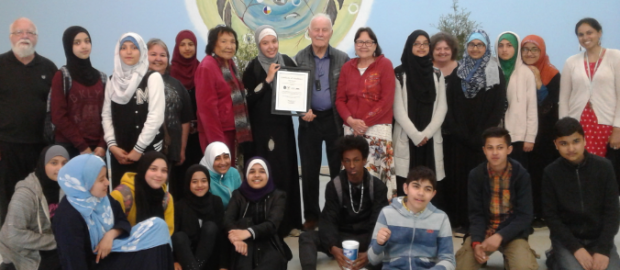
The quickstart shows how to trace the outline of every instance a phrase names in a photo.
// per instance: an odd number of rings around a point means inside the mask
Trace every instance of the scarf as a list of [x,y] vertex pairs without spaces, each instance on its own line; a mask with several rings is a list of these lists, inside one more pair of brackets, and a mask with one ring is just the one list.
[[550,63],[549,57],[546,53],[546,46],[544,40],[540,37],[536,35],[527,35],[521,43],[522,48],[528,42],[532,43],[537,46],[540,50],[540,56],[537,62],[534,64],[538,69],[540,73],[542,84],[546,86],[559,72],[555,66]]
[[[263,25],[256,28],[255,33],[255,41],[258,48],[258,54],[257,58],[266,74],[269,74],[269,69],[272,63],[284,65],[284,60],[281,54],[277,52],[276,56],[272,58],[267,57],[260,48],[260,43],[264,37],[269,36],[274,36],[278,38],[274,28],[269,25]],[[275,89],[275,79],[271,83],[272,90]]]
[[189,167],[186,172],[185,177],[185,195],[184,199],[189,207],[196,213],[199,218],[203,217],[209,213],[210,207],[210,199],[212,195],[209,191],[202,197],[198,197],[190,190],[191,180],[195,172],[202,172],[206,175],[209,185],[209,190],[211,185],[211,180],[209,171],[204,165],[196,164]]
[[76,56],[73,51],[73,45],[75,37],[80,33],[85,33],[92,42],[91,36],[87,30],[79,26],[73,26],[66,29],[63,35],[62,40],[64,50],[67,62],[66,66],[71,76],[71,79],[85,86],[91,86],[97,83],[101,77],[99,71],[92,67],[90,60],[90,57],[86,59],[82,59]]
[[[252,157],[247,163],[245,167],[246,171],[245,175],[246,177],[246,181],[243,181],[239,190],[244,197],[250,201],[256,203],[275,190],[275,186],[274,182],[270,176],[271,169],[266,160],[260,157]],[[249,176],[250,170],[254,164],[259,164],[265,169],[267,176],[268,180],[267,184],[263,187],[259,189],[252,188],[249,184]]]
[[233,60],[228,60],[229,65],[227,68],[224,64],[226,60],[215,55],[213,56],[219,65],[224,79],[231,90],[231,97],[232,101],[235,125],[235,134],[237,143],[249,142],[253,141],[251,128],[249,120],[247,107],[245,102],[244,87],[240,79],[235,65]]
[[[114,214],[112,210],[108,196],[101,198],[94,197],[90,191],[101,170],[105,165],[104,161],[99,157],[91,154],[84,154],[76,157],[70,160],[59,172],[58,182],[65,193],[68,201],[80,214],[83,218],[88,228],[91,246],[91,250],[94,250],[106,232],[113,228],[114,224]],[[164,220],[157,218],[151,218],[133,227],[128,237],[120,239],[118,238],[113,241],[112,252],[130,252],[144,250],[165,244],[170,244],[170,239],[167,225]]]
[[136,224],[152,217],[157,217],[164,218],[163,200],[166,193],[163,188],[155,189],[151,188],[146,181],[145,176],[146,172],[155,160],[161,159],[168,163],[164,154],[154,151],[150,151],[143,155],[138,162],[134,180],[135,190],[136,216]]
[[196,58],[196,53],[190,58],[185,58],[180,52],[179,46],[183,39],[187,39],[191,40],[194,44],[197,49],[198,46],[196,37],[192,31],[188,30],[184,30],[179,32],[175,40],[176,43],[173,51],[172,62],[170,69],[170,75],[175,78],[179,80],[184,86],[187,90],[191,90],[195,88],[194,79],[195,72],[200,62]]
[[511,75],[515,68],[517,60],[521,61],[521,59],[518,59],[520,50],[519,46],[520,44],[517,37],[513,33],[508,32],[499,36],[498,43],[504,40],[508,40],[513,47],[515,51],[513,56],[508,60],[504,60],[498,57],[499,62],[502,69],[506,81],[506,85],[508,85]]
[[422,57],[415,56],[412,52],[413,45],[418,37],[422,34],[430,43],[430,37],[424,30],[417,30],[408,36],[401,58],[402,68],[407,76],[407,89],[411,96],[420,102],[434,104],[436,97],[436,92],[433,75],[434,71],[430,53]]
[[[488,90],[500,83],[498,65],[495,59],[491,55],[490,46],[489,48],[490,41],[487,34],[484,30],[475,30],[470,36],[464,47],[463,57],[459,64],[457,71],[457,75],[461,80],[461,86],[466,98],[474,98],[481,89]],[[486,50],[483,56],[479,59],[474,59],[470,57],[467,51],[467,46],[472,39],[477,39],[483,42],[486,46]]]
[[[115,47],[114,60],[114,69],[112,78],[109,81],[106,86],[106,95],[110,96],[111,100],[119,104],[126,104],[130,101],[143,77],[148,70],[148,65],[149,65],[146,45],[143,39],[138,34],[130,32],[122,35]],[[132,43],[137,44],[140,54],[138,63],[132,66],[127,65],[120,59],[120,49],[124,41],[131,41]]]
[[57,156],[61,156],[69,160],[70,158],[68,153],[66,149],[59,145],[53,145],[47,147],[43,149],[39,157],[35,171],[35,174],[41,186],[43,194],[48,204],[57,204],[59,201],[60,186],[59,186],[57,181],[50,179],[47,174],[45,168],[48,162],[53,158]]
[[216,157],[223,154],[231,154],[229,149],[223,142],[213,142],[207,146],[204,156],[200,162],[200,164],[208,169],[210,174],[210,187],[209,192],[221,198],[224,206],[226,208],[231,197],[233,191],[240,187],[241,183],[241,178],[239,172],[231,166],[224,175],[219,173],[212,167]]

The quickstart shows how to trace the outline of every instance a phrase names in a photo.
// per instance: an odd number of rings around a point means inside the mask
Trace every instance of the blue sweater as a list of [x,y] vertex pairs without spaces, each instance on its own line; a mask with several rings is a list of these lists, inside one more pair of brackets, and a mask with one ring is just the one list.
[[[379,216],[372,235],[371,247],[368,251],[368,257],[373,266],[383,261],[383,269],[434,269],[453,270],[455,266],[455,259],[453,251],[452,232],[448,217],[445,213],[429,203],[424,211],[419,215],[415,215],[407,210],[403,205],[403,197],[393,198],[391,205],[384,207]],[[382,246],[377,243],[376,238],[379,229],[387,227],[391,232],[391,238]]]

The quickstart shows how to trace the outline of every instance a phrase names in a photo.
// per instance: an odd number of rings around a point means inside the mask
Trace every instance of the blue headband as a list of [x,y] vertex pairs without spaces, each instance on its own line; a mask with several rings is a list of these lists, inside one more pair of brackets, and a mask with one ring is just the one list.
[[478,40],[482,41],[485,45],[485,47],[488,47],[487,41],[485,37],[481,33],[477,32],[475,32],[470,35],[466,43],[467,44],[474,40]]
[[124,38],[120,41],[120,46],[126,42],[127,41],[129,41],[132,42],[139,50],[140,46],[138,44],[137,40],[133,37],[132,36],[128,36]]

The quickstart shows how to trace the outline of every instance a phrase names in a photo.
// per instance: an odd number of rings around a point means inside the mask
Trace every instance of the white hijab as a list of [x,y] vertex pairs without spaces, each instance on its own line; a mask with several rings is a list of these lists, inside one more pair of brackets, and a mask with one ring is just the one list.
[[205,151],[205,154],[201,161],[200,160],[200,165],[202,165],[206,167],[209,171],[214,172],[213,164],[216,157],[223,154],[229,154],[230,156],[230,151],[226,144],[225,144],[221,142],[217,141],[208,145]]
[[[110,94],[111,100],[119,104],[126,104],[130,101],[143,77],[148,70],[149,63],[147,49],[145,42],[138,34],[130,32],[129,33],[123,34],[115,46],[114,59],[114,68],[113,75],[106,87],[106,93]],[[121,59],[120,54],[121,42],[127,37],[131,37],[137,41],[140,54],[138,63],[132,66],[126,65]]]

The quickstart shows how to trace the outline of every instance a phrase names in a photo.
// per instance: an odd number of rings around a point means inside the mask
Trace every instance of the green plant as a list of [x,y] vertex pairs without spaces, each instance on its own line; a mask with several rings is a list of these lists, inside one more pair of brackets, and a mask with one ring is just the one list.
[[[469,19],[471,12],[469,12],[464,8],[460,8],[458,4],[458,0],[453,0],[453,3],[451,7],[453,13],[441,15],[439,22],[437,26],[433,25],[431,26],[435,27],[441,31],[448,33],[452,35],[457,39],[459,46],[463,46],[465,43],[468,36],[473,30],[478,29],[482,25],[474,21]],[[462,57],[462,53],[458,55],[459,61]]]
[[258,54],[258,49],[256,44],[253,40],[253,35],[252,38],[242,39],[239,43],[239,47],[236,54],[235,61],[237,65],[240,77],[242,77],[246,67],[249,62],[255,58]]

